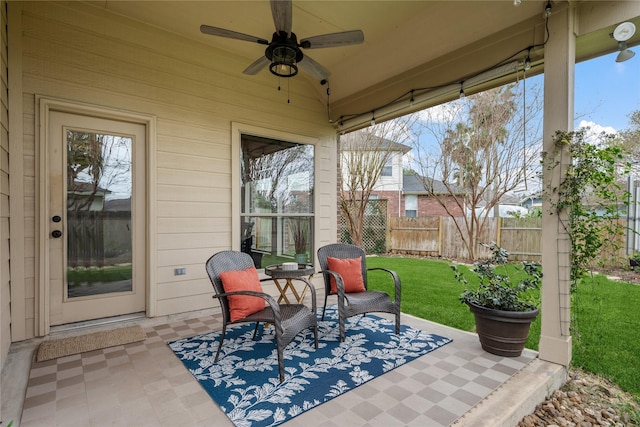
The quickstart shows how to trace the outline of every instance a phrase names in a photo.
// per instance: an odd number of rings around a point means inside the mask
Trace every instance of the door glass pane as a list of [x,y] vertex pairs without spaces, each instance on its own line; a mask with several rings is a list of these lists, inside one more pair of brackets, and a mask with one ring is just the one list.
[[132,138],[82,131],[66,130],[67,162],[67,298],[118,292],[132,291],[132,236],[131,232],[132,214]]

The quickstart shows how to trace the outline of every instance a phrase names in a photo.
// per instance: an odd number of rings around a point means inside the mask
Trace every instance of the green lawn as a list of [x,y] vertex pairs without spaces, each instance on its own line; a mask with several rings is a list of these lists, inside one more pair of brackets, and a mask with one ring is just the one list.
[[108,266],[100,268],[92,268],[88,269],[80,268],[67,270],[67,279],[71,287],[76,286],[84,282],[92,283],[95,282],[107,282],[123,280],[127,280],[132,278],[132,266],[130,265],[112,266]]
[[[574,297],[573,307],[579,336],[574,336],[573,355],[573,364],[609,379],[626,391],[640,397],[640,286],[621,282],[611,281],[600,275],[582,282]],[[423,259],[392,257],[368,257],[366,266],[388,268],[396,271],[402,280],[402,311],[438,323],[469,331],[474,329],[474,318],[467,306],[459,302],[458,297],[465,287],[455,281],[449,262]],[[392,285],[384,272],[369,272],[369,286],[373,289],[380,289],[392,293]],[[527,348],[537,350],[540,333],[540,315],[531,328]]]

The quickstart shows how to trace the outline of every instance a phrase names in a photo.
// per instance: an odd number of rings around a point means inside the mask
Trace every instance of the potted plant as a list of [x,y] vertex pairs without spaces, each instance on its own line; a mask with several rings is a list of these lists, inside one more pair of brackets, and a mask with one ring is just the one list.
[[[480,283],[477,288],[467,289],[460,295],[460,301],[468,305],[476,320],[476,331],[483,349],[493,354],[510,357],[516,357],[521,354],[528,337],[530,326],[538,315],[539,311],[528,290],[539,289],[542,276],[540,263],[523,262],[521,267],[512,275],[521,277],[517,279],[510,276],[506,266],[508,259],[508,252],[494,243],[482,245],[492,251],[492,258],[476,262],[472,270],[479,279]],[[452,265],[456,280],[464,285],[468,285],[468,281],[457,267]]]

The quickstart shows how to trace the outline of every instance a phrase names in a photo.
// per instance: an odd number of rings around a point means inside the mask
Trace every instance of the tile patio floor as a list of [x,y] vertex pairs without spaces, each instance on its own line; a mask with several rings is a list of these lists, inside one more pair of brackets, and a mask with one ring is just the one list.
[[[144,327],[148,338],[144,341],[32,364],[22,409],[20,425],[25,427],[40,426],[233,426],[230,422],[168,347],[166,341],[187,337],[220,328],[220,316],[200,312],[198,317],[169,318],[158,324],[158,319],[142,319],[135,321]],[[532,386],[540,377],[557,375],[560,367],[538,366],[537,352],[526,350],[519,358],[503,358],[482,351],[476,335],[403,314],[401,323],[454,339],[451,343],[402,366],[287,422],[286,427],[345,426],[411,426],[432,427],[453,425],[478,426],[516,425],[512,421],[496,421],[501,413],[520,408],[526,412],[510,416],[518,420],[540,401],[549,393],[549,385]],[[516,399],[518,393],[523,394],[524,402]],[[38,349],[35,343],[30,351]]]

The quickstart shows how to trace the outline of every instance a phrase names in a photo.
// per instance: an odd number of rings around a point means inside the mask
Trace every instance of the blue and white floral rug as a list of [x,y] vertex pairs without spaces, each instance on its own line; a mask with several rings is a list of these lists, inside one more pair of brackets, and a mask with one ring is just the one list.
[[328,307],[325,321],[318,321],[319,349],[314,349],[312,331],[302,332],[285,350],[285,382],[279,383],[277,357],[272,327],[267,327],[252,341],[254,324],[244,324],[228,329],[218,363],[212,362],[218,346],[219,331],[170,342],[169,346],[233,423],[238,427],[262,427],[279,425],[300,414],[414,359],[453,341],[447,338],[402,325],[400,335],[394,334],[394,322],[369,314],[348,319],[345,343],[339,342],[336,306]]

